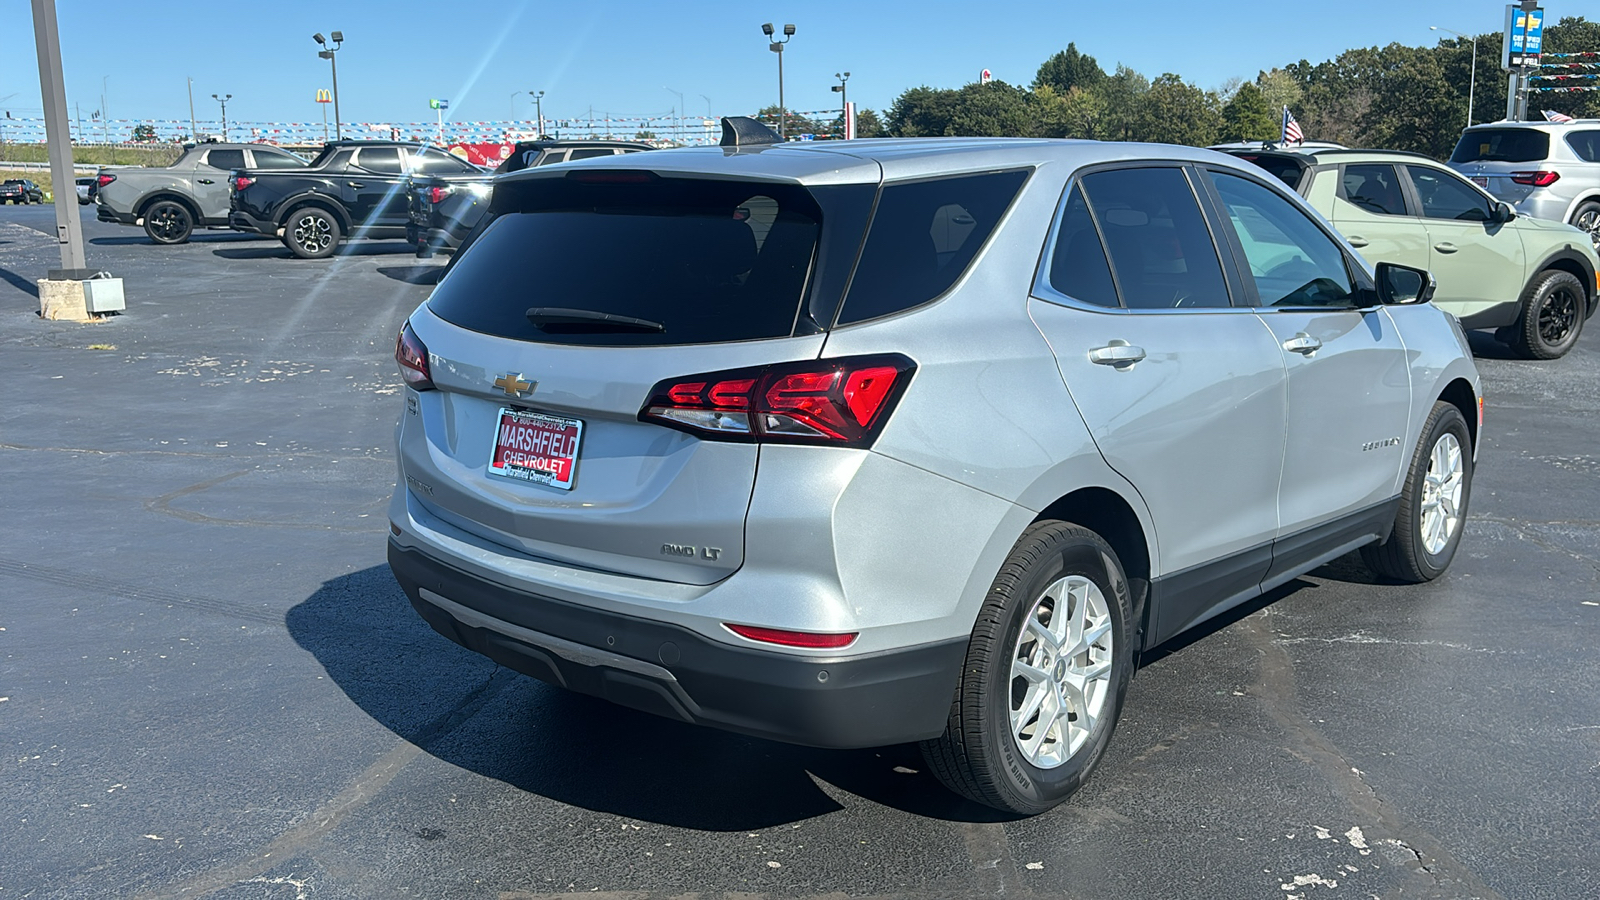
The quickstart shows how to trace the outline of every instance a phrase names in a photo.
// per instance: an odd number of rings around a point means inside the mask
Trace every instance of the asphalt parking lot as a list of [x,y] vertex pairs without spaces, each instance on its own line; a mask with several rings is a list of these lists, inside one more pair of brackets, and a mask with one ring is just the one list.
[[393,486],[392,429],[402,400],[392,338],[443,260],[416,261],[402,243],[356,243],[331,260],[299,261],[276,242],[208,231],[186,246],[153,247],[140,231],[85,220],[90,262],[127,279],[128,314],[88,326],[39,321],[33,282],[59,263],[50,208],[0,208],[0,349],[7,396],[0,408],[0,734],[0,898],[796,897],[1231,898],[1552,898],[1600,894],[1600,665],[1600,321],[1564,361],[1518,362],[1485,335],[1474,335],[1488,400],[1470,523],[1452,571],[1420,588],[1375,584],[1353,558],[1334,562],[1149,661],[1133,682],[1124,719],[1094,780],[1067,805],[1031,820],[1010,820],[945,793],[910,746],[850,752],[808,750],[694,728],[563,692],[496,666],[434,634],[412,611],[384,563],[385,506]]

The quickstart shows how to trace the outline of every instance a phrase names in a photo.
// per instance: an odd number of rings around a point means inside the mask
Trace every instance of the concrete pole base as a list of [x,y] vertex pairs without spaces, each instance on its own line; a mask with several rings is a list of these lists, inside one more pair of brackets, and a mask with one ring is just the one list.
[[86,323],[93,321],[97,318],[88,313],[83,282],[78,280],[63,280],[41,279],[37,283],[39,291],[40,309],[40,317],[47,320],[62,320]]

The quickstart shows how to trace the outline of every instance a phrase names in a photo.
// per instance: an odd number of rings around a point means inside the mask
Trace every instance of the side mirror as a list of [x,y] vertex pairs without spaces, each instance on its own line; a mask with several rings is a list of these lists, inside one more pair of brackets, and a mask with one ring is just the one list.
[[1379,262],[1375,270],[1378,299],[1383,305],[1405,305],[1426,303],[1432,300],[1437,285],[1429,271],[1387,262]]
[[1517,214],[1512,206],[1508,203],[1504,201],[1497,201],[1494,212],[1494,217],[1493,221],[1497,223],[1504,223],[1512,221],[1517,218]]

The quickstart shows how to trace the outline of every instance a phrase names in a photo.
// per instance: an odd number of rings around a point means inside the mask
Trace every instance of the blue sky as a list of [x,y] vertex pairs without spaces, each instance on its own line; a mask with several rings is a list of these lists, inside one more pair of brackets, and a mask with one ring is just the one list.
[[[1480,0],[1357,1],[1284,4],[1130,0],[1118,3],[1055,2],[779,3],[706,0],[690,3],[518,0],[472,3],[407,0],[328,0],[318,3],[223,0],[60,0],[59,15],[69,106],[81,104],[85,120],[100,105],[103,86],[112,118],[188,119],[187,77],[193,77],[198,117],[216,119],[215,93],[233,93],[227,112],[233,121],[316,121],[315,90],[330,86],[328,64],[317,58],[312,32],[342,29],[347,40],[338,55],[342,114],[345,121],[430,121],[429,97],[449,98],[455,120],[532,118],[533,104],[512,91],[543,90],[546,118],[586,116],[590,108],[616,116],[665,115],[682,102],[691,116],[747,113],[777,101],[777,60],[759,29],[764,21],[798,26],[784,55],[786,104],[797,111],[836,108],[833,73],[849,70],[849,96],[861,106],[884,110],[902,90],[912,86],[959,87],[988,67],[997,79],[1027,85],[1043,60],[1072,41],[1109,70],[1121,62],[1151,77],[1170,70],[1205,88],[1303,58],[1319,62],[1353,46],[1435,43],[1429,24],[1469,33],[1498,31],[1505,4]],[[29,0],[0,0],[0,31],[19,37],[0,54],[0,99],[15,117],[40,115]],[[1586,4],[1551,1],[1546,6],[1551,21],[1585,12]]]

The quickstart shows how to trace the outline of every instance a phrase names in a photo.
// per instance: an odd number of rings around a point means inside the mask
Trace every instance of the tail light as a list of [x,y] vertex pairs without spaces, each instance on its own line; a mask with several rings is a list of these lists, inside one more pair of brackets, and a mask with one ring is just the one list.
[[448,187],[434,186],[426,189],[425,194],[430,203],[437,204],[453,193],[452,189]]
[[255,183],[255,179],[247,176],[236,176],[233,180],[233,186],[235,191],[243,191]]
[[662,381],[654,388],[639,415],[640,421],[651,421],[709,439],[742,442],[814,444],[856,447],[869,447],[881,431],[917,367],[909,358],[896,354],[798,362],[696,375]]
[[1546,187],[1556,182],[1560,177],[1559,173],[1554,171],[1527,171],[1523,172],[1513,172],[1510,176],[1514,183],[1539,187]]
[[98,174],[96,181],[98,187],[103,188],[116,180],[116,176],[112,174]]
[[396,338],[395,358],[400,367],[402,376],[410,387],[419,391],[434,389],[428,362],[428,352],[407,321]]

